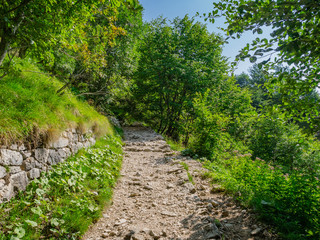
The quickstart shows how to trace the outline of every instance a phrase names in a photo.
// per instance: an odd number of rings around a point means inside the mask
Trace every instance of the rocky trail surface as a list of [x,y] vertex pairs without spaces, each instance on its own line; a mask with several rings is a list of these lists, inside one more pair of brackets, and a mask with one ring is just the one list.
[[251,239],[278,239],[265,225],[256,220],[253,214],[238,205],[229,197],[223,194],[218,186],[211,185],[203,176],[204,170],[199,162],[173,152],[163,138],[150,129],[141,127],[127,127],[125,131],[125,145],[124,150],[125,154],[121,174],[122,176],[114,190],[113,204],[105,212],[100,220],[90,228],[82,239],[89,240],[110,239],[117,240],[151,240],[155,239],[164,240],[194,240],[217,239]]

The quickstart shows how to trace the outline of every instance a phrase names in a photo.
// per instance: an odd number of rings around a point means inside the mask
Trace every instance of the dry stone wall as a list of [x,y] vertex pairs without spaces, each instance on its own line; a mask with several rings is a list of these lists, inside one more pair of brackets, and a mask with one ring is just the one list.
[[52,165],[62,162],[71,155],[76,153],[80,149],[89,147],[95,143],[95,137],[91,131],[85,134],[81,134],[75,129],[68,129],[60,135],[59,139],[48,144],[43,144],[34,148],[28,149],[25,144],[14,144],[10,146],[0,146],[0,203],[10,199],[20,190],[25,190],[29,182],[36,178],[40,177],[41,173],[50,170]]

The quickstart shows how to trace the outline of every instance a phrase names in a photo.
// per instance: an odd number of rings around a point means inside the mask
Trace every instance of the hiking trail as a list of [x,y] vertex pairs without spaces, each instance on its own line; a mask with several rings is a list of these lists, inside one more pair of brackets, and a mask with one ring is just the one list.
[[89,240],[109,239],[116,240],[195,240],[218,239],[243,240],[278,239],[267,226],[257,221],[254,214],[236,204],[234,200],[222,192],[218,185],[211,185],[208,179],[203,179],[203,173],[206,171],[198,161],[180,155],[172,150],[159,134],[148,128],[142,127],[126,127],[124,131],[125,142],[123,163],[120,178],[114,190],[113,202],[105,211],[102,218],[88,230],[82,239]]

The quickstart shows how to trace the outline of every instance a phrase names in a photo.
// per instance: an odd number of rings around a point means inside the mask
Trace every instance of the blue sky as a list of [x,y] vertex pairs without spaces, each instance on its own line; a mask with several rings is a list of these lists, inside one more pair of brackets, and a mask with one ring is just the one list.
[[[192,17],[198,12],[201,14],[208,13],[213,10],[213,0],[139,0],[143,7],[144,7],[143,18],[146,22],[156,18],[161,15],[166,18],[173,19],[178,16],[182,18],[187,14]],[[251,42],[255,38],[259,36],[251,33],[246,33],[242,38],[234,40],[230,39],[229,44],[225,46],[223,50],[223,54],[230,59],[231,62],[235,57],[240,49],[245,46],[247,42]],[[199,21],[207,24],[207,29],[211,32],[223,34],[223,32],[217,28],[222,27],[226,25],[224,25],[224,20],[220,18],[213,24],[209,22],[204,22],[203,18],[195,18]],[[239,62],[238,69],[234,72],[237,74],[244,72],[248,71],[247,70],[252,64],[248,60],[245,62]],[[260,36],[267,37],[264,35],[260,35]]]

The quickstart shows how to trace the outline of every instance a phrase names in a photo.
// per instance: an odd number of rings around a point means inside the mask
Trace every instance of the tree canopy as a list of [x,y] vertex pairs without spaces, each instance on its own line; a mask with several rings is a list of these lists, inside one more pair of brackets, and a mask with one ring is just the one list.
[[[318,112],[313,103],[302,102],[301,96],[308,94],[318,87],[320,82],[320,63],[319,59],[320,53],[320,5],[319,1],[311,0],[247,0],[236,1],[232,0],[222,0],[214,4],[215,9],[208,16],[213,23],[215,17],[225,17],[228,26],[224,29],[228,36],[232,38],[240,38],[245,31],[250,31],[253,33],[262,34],[265,26],[273,29],[270,38],[261,38],[257,37],[252,43],[243,48],[237,57],[236,61],[249,57],[251,62],[259,62],[259,67],[265,67],[273,70],[274,76],[270,81],[271,87],[280,86],[279,90],[283,95],[283,101],[287,106],[291,106],[290,103],[293,99],[301,104],[286,109],[294,115],[299,115],[300,117],[313,118],[318,117]],[[275,67],[286,63],[290,67],[290,71],[283,71]],[[275,62],[270,62],[272,53],[275,57]]]
[[[119,1],[119,0],[108,1],[102,0],[96,1],[92,0],[76,1],[66,0],[56,1],[24,0],[12,1],[6,0],[0,4],[0,68],[6,73],[10,61],[4,62],[6,56],[9,54],[10,60],[17,55],[23,56],[28,51],[41,60],[52,63],[54,58],[53,50],[58,46],[67,48],[77,52],[83,63],[92,68],[92,62],[96,62],[103,63],[102,53],[103,47],[102,45],[111,44],[114,38],[120,34],[122,30],[114,25],[115,14],[110,14],[122,4],[129,8],[137,4],[136,0]],[[100,17],[100,24],[103,20],[105,25],[99,24],[89,24],[94,21],[98,21]]]
[[143,118],[157,128],[159,132],[173,136],[178,129],[183,112],[191,109],[193,99],[197,92],[203,92],[218,82],[223,80],[227,66],[226,59],[221,55],[222,49],[222,40],[220,36],[209,33],[204,25],[186,16],[183,19],[175,18],[170,25],[166,19],[159,18],[149,24],[142,43],[140,47],[141,57],[135,79],[136,86],[135,90],[138,112],[143,113]]

